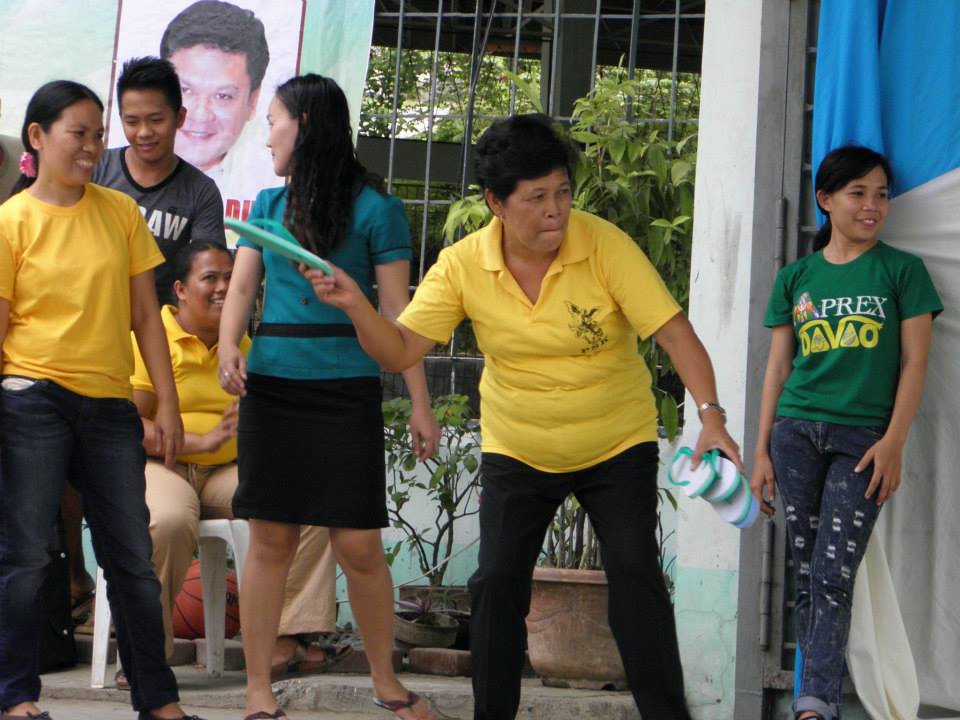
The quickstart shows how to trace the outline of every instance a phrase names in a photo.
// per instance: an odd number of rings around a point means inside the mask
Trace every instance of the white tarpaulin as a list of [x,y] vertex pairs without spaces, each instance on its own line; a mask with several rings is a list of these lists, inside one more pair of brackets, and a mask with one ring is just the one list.
[[960,520],[960,364],[960,179],[960,170],[954,170],[893,199],[883,237],[884,242],[919,255],[924,259],[946,309],[934,322],[933,342],[923,400],[905,449],[902,486],[891,502],[884,508],[877,532],[883,543],[916,665],[922,702],[960,711]]
[[[887,620],[897,600],[915,664],[920,703],[960,711],[960,521],[960,362],[960,141],[960,3],[910,0],[821,0],[814,97],[812,164],[814,172],[829,149],[854,142],[885,153],[893,167],[893,199],[881,240],[923,258],[943,301],[945,312],[935,320],[925,393],[903,456],[903,486],[883,510],[875,535],[888,561],[891,583],[883,583],[883,568],[865,562],[868,597],[854,598],[857,614],[850,644],[858,649],[850,664],[864,704],[874,707],[877,718],[895,717],[883,705],[896,693],[901,711],[909,713],[910,693],[896,687],[905,649],[895,650],[896,619]],[[853,667],[866,655],[881,668],[868,671]],[[884,696],[870,697],[871,688]]]

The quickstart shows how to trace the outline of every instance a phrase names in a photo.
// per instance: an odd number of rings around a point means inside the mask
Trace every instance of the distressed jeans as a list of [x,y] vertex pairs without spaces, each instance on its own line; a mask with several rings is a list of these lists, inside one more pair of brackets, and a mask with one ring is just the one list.
[[885,428],[852,426],[790,418],[777,418],[772,432],[770,446],[776,481],[784,508],[789,545],[796,579],[796,635],[804,660],[797,701],[794,706],[794,712],[814,711],[824,720],[833,720],[840,717],[842,671],[851,618],[851,603],[856,573],[880,510],[876,503],[876,492],[870,499],[864,498],[873,470],[872,464],[858,474],[854,469],[867,450],[882,437]]

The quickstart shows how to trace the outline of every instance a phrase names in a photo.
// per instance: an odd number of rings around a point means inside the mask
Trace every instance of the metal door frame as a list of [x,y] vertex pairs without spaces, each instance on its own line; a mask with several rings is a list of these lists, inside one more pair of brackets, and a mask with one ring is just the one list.
[[[805,252],[815,227],[812,208],[809,148],[819,0],[764,0],[762,10],[753,236],[754,240],[748,326],[744,457],[753,457],[759,410],[770,332],[762,325],[766,304],[778,269]],[[777,691],[790,691],[793,686],[793,670],[785,667],[794,647],[785,640],[785,624],[792,601],[786,597],[787,560],[782,512],[771,519],[765,519],[741,535],[734,719],[739,720],[771,719]]]

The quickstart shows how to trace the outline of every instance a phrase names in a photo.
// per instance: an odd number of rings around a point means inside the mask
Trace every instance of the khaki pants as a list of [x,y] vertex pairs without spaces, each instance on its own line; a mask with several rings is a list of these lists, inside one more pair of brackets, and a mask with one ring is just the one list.
[[[178,462],[171,471],[158,461],[149,458],[146,467],[146,500],[150,513],[150,533],[153,544],[153,567],[160,582],[167,657],[173,653],[172,610],[198,546],[198,522],[202,519],[232,518],[231,502],[238,482],[236,463],[213,467]],[[285,599],[279,629],[280,636],[334,631],[336,620],[335,560],[329,541],[329,531],[324,527],[302,526],[299,546],[287,579]]]

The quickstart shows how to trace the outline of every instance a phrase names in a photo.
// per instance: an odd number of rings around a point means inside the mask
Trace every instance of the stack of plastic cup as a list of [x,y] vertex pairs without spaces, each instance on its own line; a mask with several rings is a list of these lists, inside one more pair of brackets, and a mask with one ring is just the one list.
[[692,465],[693,452],[689,446],[681,446],[674,455],[668,471],[668,480],[691,498],[700,497],[709,502],[722,519],[740,529],[751,527],[759,515],[760,508],[750,491],[748,481],[731,461],[717,450],[711,450],[703,454],[700,464],[694,469]]

